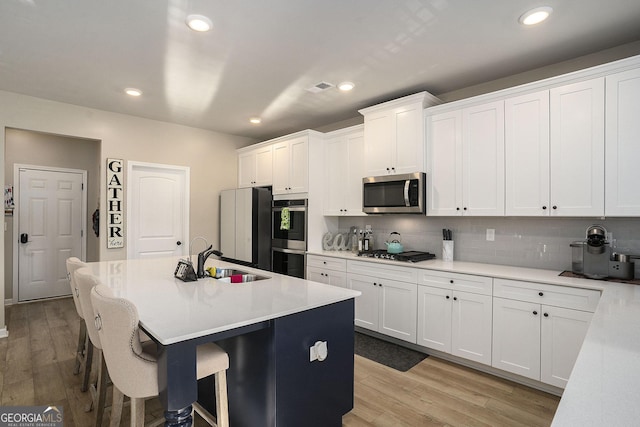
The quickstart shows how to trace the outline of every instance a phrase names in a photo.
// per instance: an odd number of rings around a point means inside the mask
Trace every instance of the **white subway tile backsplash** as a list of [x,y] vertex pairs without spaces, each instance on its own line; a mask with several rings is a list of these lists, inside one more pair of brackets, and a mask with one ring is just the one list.
[[[382,215],[363,217],[341,217],[339,221],[340,230],[332,230],[346,233],[351,225],[363,229],[365,224],[371,224],[373,230],[376,248],[385,248],[384,242],[388,239],[389,233],[396,231],[400,233],[405,250],[415,250],[433,252],[440,260],[442,250],[441,245],[443,228],[451,229],[455,243],[454,260],[469,261],[537,268],[562,270],[571,268],[571,253],[569,245],[573,240],[584,240],[587,227],[594,224],[602,224],[608,231],[613,232],[616,246],[620,252],[627,253],[640,254],[640,218],[614,218],[605,220],[585,218],[527,218],[429,217],[417,215]],[[486,241],[486,228],[495,229],[495,241]]]

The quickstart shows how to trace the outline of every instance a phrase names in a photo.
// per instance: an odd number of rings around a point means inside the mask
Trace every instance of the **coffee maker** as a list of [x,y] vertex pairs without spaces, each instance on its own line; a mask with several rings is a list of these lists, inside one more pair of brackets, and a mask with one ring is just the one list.
[[611,248],[607,238],[607,233],[605,228],[600,225],[592,225],[586,229],[586,240],[583,245],[583,273],[586,277],[594,279],[603,279],[609,276],[609,263],[611,256]]

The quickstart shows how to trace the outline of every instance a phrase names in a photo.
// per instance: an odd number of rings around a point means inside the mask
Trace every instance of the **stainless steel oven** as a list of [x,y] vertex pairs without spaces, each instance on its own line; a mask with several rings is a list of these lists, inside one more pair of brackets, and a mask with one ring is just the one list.
[[297,199],[295,200],[273,200],[272,205],[271,245],[272,249],[272,272],[303,278],[305,276],[307,241],[307,199]]

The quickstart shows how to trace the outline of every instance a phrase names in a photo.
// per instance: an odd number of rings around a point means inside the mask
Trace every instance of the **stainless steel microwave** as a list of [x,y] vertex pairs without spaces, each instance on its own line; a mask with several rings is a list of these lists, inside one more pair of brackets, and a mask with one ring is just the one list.
[[426,173],[412,173],[410,174],[388,175],[363,178],[363,212],[374,214],[400,214],[404,213],[425,214],[426,190]]

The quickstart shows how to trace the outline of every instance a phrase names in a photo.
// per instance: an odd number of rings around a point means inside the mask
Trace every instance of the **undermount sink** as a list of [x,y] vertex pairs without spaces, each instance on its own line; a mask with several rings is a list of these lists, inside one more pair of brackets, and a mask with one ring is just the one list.
[[218,269],[216,273],[216,279],[222,282],[227,283],[243,283],[256,281],[261,280],[268,279],[269,277],[254,274],[245,272],[240,270],[232,269]]

